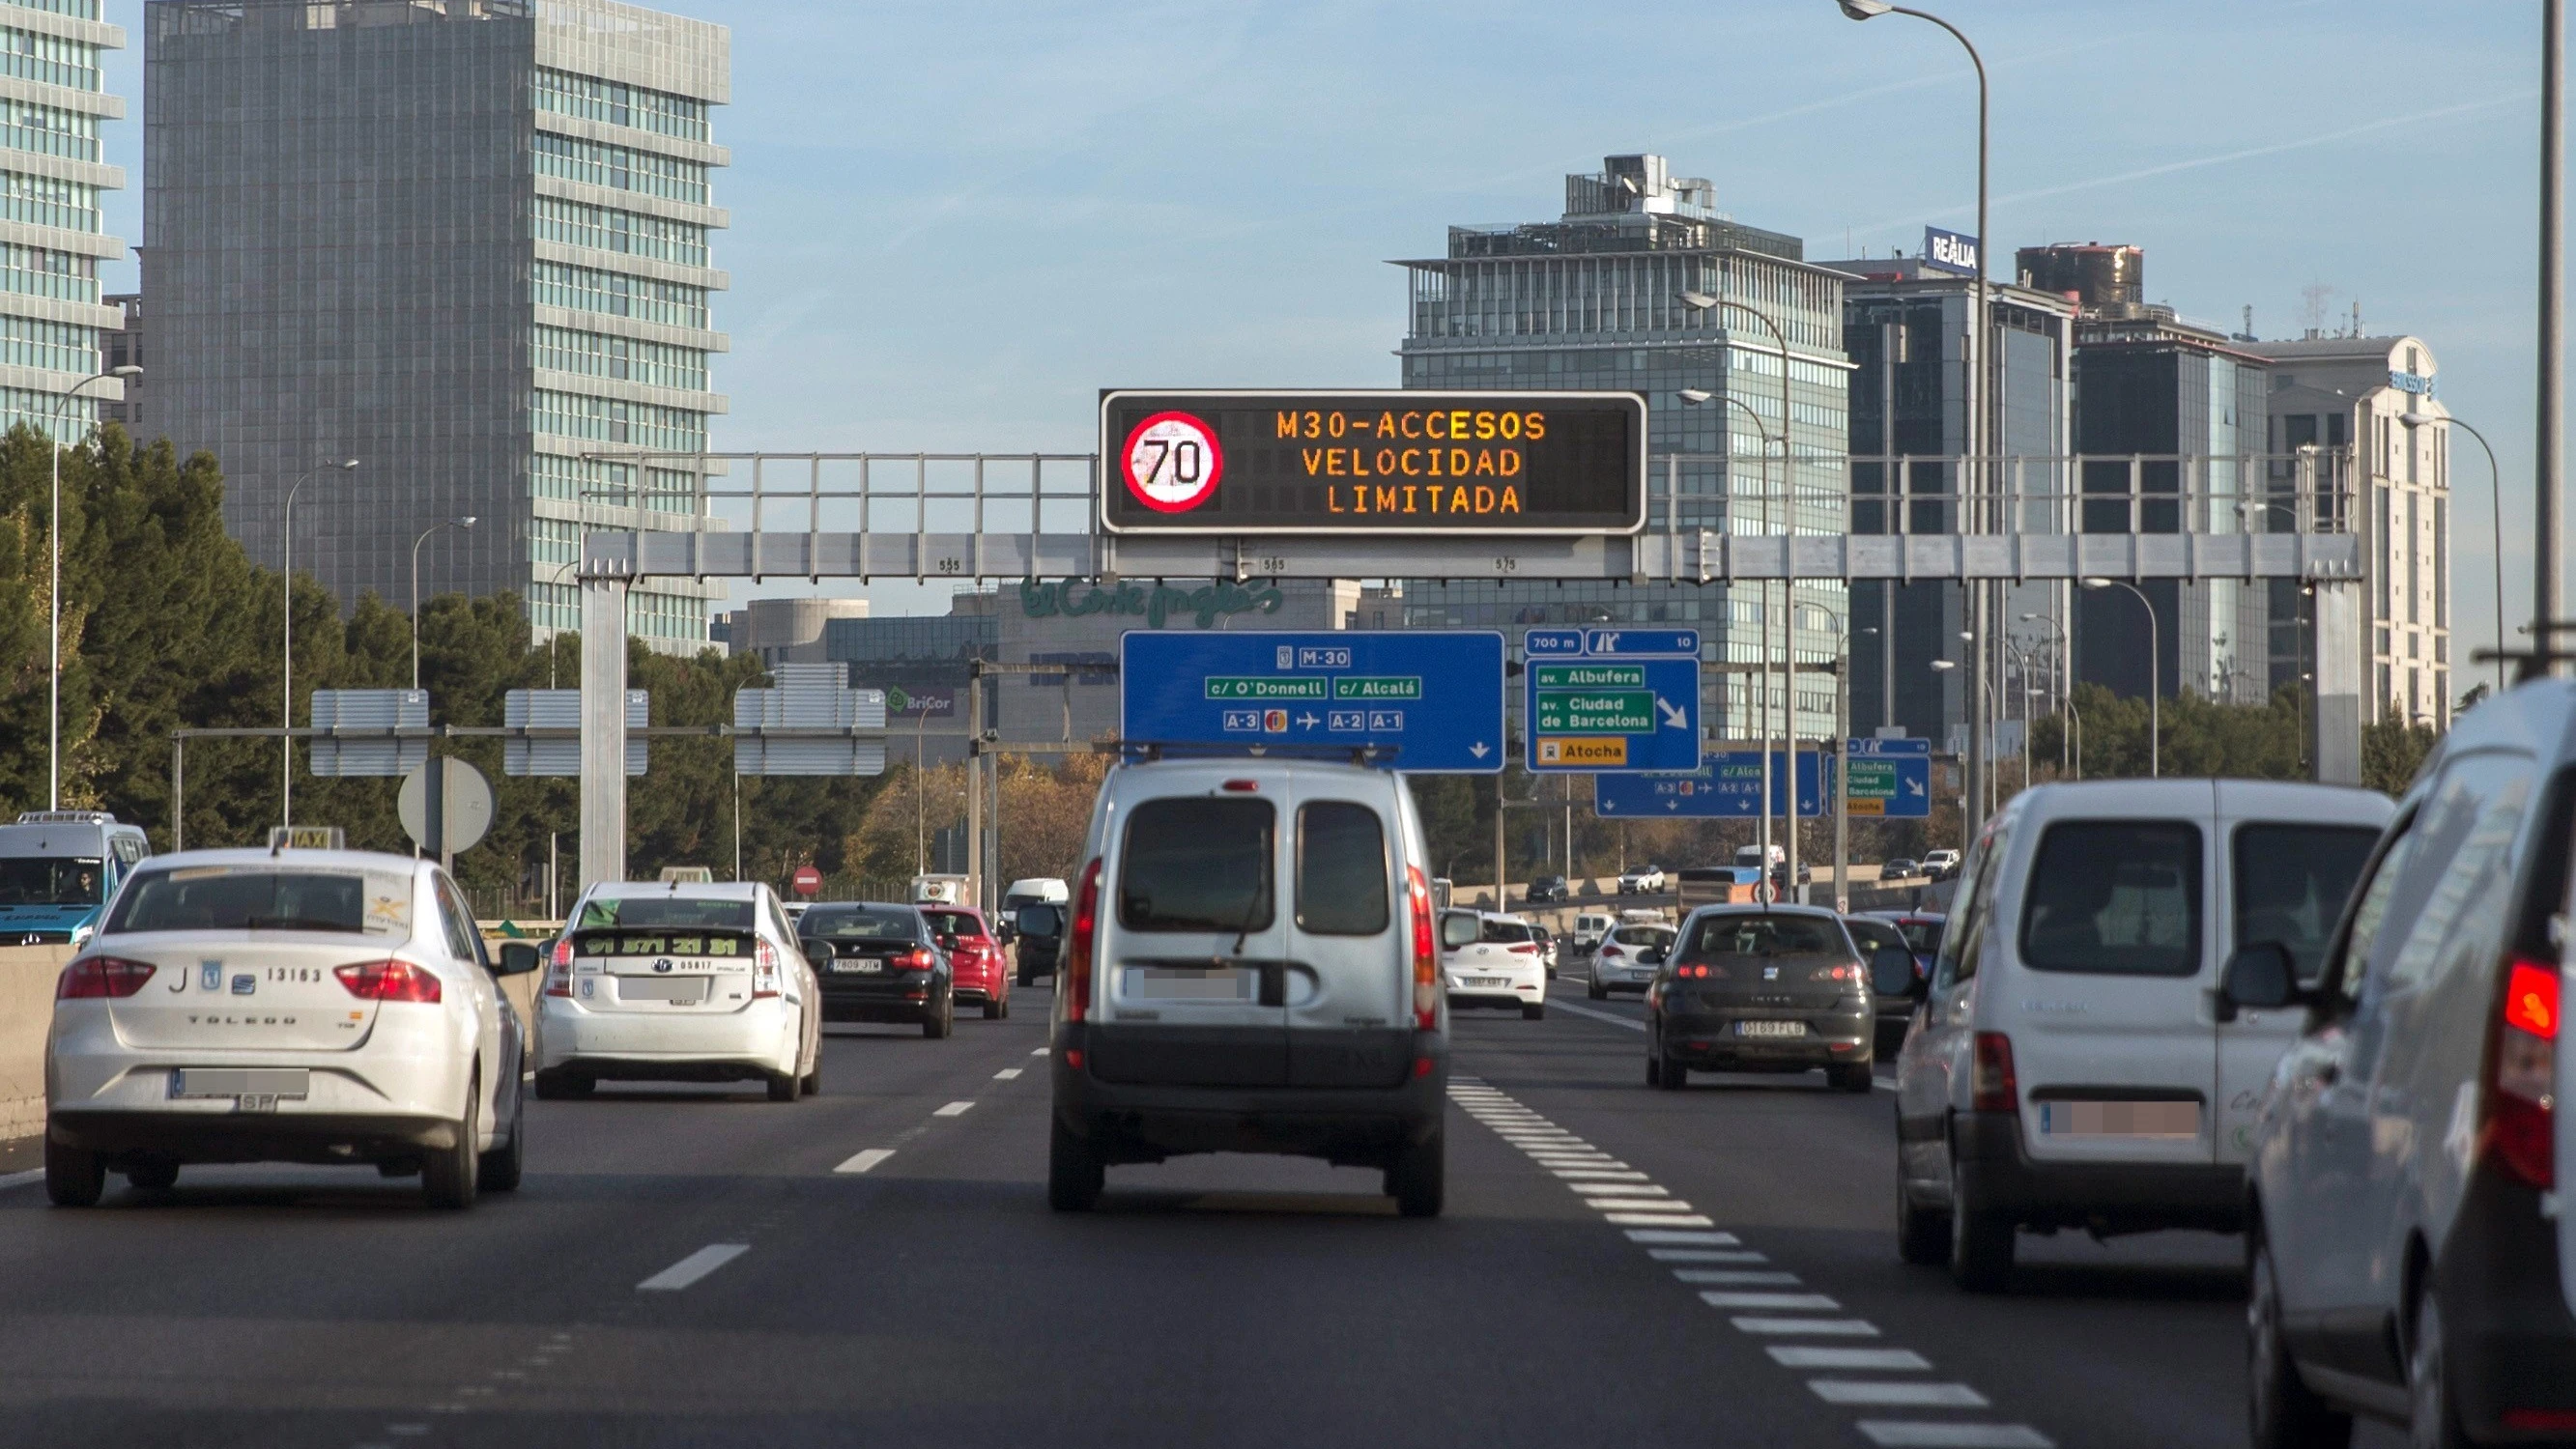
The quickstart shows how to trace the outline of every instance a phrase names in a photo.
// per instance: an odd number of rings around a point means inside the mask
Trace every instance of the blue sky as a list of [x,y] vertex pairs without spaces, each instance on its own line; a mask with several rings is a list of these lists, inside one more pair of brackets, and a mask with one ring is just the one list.
[[[675,0],[666,7],[732,27],[735,101],[716,120],[736,164],[718,182],[733,223],[718,251],[734,285],[717,312],[734,345],[717,374],[733,408],[714,433],[720,449],[1087,451],[1092,401],[1102,385],[1394,385],[1403,278],[1385,259],[1438,254],[1447,224],[1547,218],[1561,209],[1561,173],[1597,169],[1603,154],[1651,149],[1716,182],[1720,206],[1745,222],[1804,236],[1810,257],[1917,246],[1925,222],[1970,229],[1975,91],[1962,52],[1936,28],[1897,16],[1854,25],[1828,0],[1552,0],[1152,4]],[[1985,50],[1994,89],[1993,255],[2043,241],[2121,240],[2145,247],[2147,296],[2232,330],[2249,303],[2260,336],[2297,336],[2304,288],[2333,287],[2330,322],[2423,334],[2438,353],[2443,401],[2496,440],[2506,476],[2508,613],[2527,595],[2531,432],[2538,7],[2527,2],[1950,0],[1943,10]],[[2464,651],[2493,637],[2483,457],[2458,457],[2457,619]],[[132,187],[110,212],[122,236],[140,237],[140,5],[110,0],[110,16],[139,32],[110,72],[132,113],[110,136]],[[944,608],[908,590],[879,589],[881,611]]]

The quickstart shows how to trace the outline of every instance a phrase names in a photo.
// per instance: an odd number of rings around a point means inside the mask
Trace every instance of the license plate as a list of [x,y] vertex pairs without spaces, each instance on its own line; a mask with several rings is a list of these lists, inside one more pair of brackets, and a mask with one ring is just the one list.
[[1799,1021],[1738,1021],[1735,1025],[1736,1035],[1743,1037],[1782,1038],[1803,1037],[1806,1033],[1806,1023]]
[[658,1001],[673,1004],[699,1004],[708,997],[709,978],[619,977],[619,997],[621,1001]]
[[881,961],[874,959],[861,959],[857,960],[836,960],[831,963],[831,970],[836,974],[874,974],[882,971],[883,965]]
[[1507,987],[1511,985],[1510,977],[1483,977],[1474,979],[1471,984],[1480,987]]
[[2041,1130],[2046,1135],[2195,1140],[2201,1133],[2201,1103],[2186,1101],[2080,1101],[2062,1100],[2039,1103]]
[[234,1099],[243,1103],[243,1110],[273,1110],[278,1099],[302,1100],[309,1096],[309,1071],[305,1069],[226,1068],[222,1069],[177,1069],[171,1073],[170,1096],[175,1099]]
[[1255,973],[1229,968],[1159,968],[1127,967],[1122,995],[1137,1000],[1249,1001],[1256,995],[1257,979]]

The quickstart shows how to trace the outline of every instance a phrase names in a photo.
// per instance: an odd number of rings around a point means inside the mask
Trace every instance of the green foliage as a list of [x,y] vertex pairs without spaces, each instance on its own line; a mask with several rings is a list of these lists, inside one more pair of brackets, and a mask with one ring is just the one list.
[[2362,739],[2363,784],[2394,796],[2404,793],[2438,742],[2440,734],[2429,725],[2406,724],[2400,707],[2393,702],[2383,721],[2364,727]]

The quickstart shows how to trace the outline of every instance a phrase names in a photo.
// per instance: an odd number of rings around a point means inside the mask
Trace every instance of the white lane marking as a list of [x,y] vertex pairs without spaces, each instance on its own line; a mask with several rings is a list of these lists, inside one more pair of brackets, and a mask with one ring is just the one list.
[[43,1169],[38,1168],[0,1176],[0,1190],[6,1190],[33,1185],[42,1181],[44,1177]]
[[995,1075],[995,1080],[1012,1080],[1021,1076],[1025,1069],[1014,1067],[1000,1070]]
[[1833,1312],[1841,1310],[1841,1304],[1825,1294],[1706,1290],[1699,1295],[1709,1306],[1722,1309],[1767,1310],[1776,1312],[1799,1311]]
[[1042,1046],[1033,1050],[1030,1054],[1032,1056],[1046,1056],[1050,1050],[1049,1047]]
[[[1602,1206],[1617,1206],[1632,1198],[1671,1199],[1668,1190],[1649,1182],[1634,1187],[1611,1185],[1588,1187],[1578,1183],[1568,1184],[1578,1190],[1597,1193],[1603,1201],[1589,1205]],[[1648,1208],[1660,1209],[1668,1206],[1675,1210],[1684,1210],[1688,1205],[1677,1200],[1645,1204]]]
[[1551,1002],[1553,1009],[1570,1012],[1627,1029],[1643,1032],[1646,1028],[1643,1022],[1584,1007],[1576,1006],[1566,1002]]
[[1765,1271],[1674,1269],[1674,1278],[1684,1283],[1717,1286],[1797,1286],[1800,1281],[1796,1274],[1784,1271]]
[[747,1244],[714,1244],[700,1249],[636,1285],[639,1291],[675,1291],[687,1288],[748,1251]]
[[894,1149],[870,1149],[859,1152],[834,1168],[835,1174],[865,1174],[894,1155]]
[[1856,1425],[1861,1433],[1882,1449],[2054,1449],[2053,1441],[2025,1425],[1984,1424],[1922,1421],[1862,1421]]
[[1588,1167],[1554,1167],[1549,1169],[1554,1176],[1571,1181],[1578,1180],[1583,1182],[1604,1181],[1624,1181],[1645,1182],[1648,1175],[1638,1171]]
[[1808,1388],[1828,1403],[1963,1408],[1989,1407],[1988,1399],[1964,1383],[1830,1379],[1809,1379]]
[[1894,1092],[1899,1090],[1897,1084],[1891,1079],[1879,1077],[1872,1077],[1873,1088]]
[[1771,1345],[1765,1350],[1775,1362],[1790,1368],[1853,1369],[1896,1371],[1929,1369],[1929,1362],[1911,1350],[1899,1348],[1854,1348],[1794,1345]]
[[1631,1229],[1625,1235],[1630,1241],[1645,1244],[1692,1245],[1714,1247],[1741,1247],[1740,1239],[1732,1232],[1674,1232],[1645,1229]]
[[934,1112],[934,1116],[953,1117],[962,1115],[976,1105],[974,1101],[953,1101],[939,1108]]
[[1866,1320],[1801,1317],[1737,1316],[1729,1320],[1737,1330],[1751,1334],[1777,1336],[1878,1337],[1880,1331]]
[[1750,1250],[1725,1250],[1654,1248],[1649,1250],[1650,1258],[1657,1261],[1674,1262],[1760,1264],[1770,1261],[1764,1253]]
[[[1683,1214],[1692,1211],[1690,1203],[1678,1200],[1660,1200],[1648,1197],[1586,1198],[1585,1206],[1597,1211],[1612,1212],[1637,1212]],[[1578,1190],[1586,1190],[1577,1185]]]
[[1676,1228],[1713,1226],[1713,1220],[1703,1215],[1678,1213],[1610,1212],[1605,1214],[1605,1221],[1615,1226],[1656,1226]]
[[417,1423],[398,1423],[388,1425],[385,1431],[393,1435],[406,1436],[426,1435],[429,1431],[429,1425]]

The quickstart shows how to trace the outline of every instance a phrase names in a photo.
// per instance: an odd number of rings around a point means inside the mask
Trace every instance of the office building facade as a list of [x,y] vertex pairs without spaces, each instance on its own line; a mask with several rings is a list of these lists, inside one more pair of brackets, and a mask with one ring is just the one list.
[[[1567,176],[1565,212],[1555,222],[1450,227],[1446,256],[1397,262],[1409,273],[1409,325],[1400,349],[1403,386],[1434,389],[1590,389],[1643,392],[1648,404],[1654,524],[1662,526],[1666,477],[1679,483],[1672,516],[1681,528],[1753,533],[1845,531],[1848,360],[1843,352],[1843,275],[1804,262],[1800,239],[1743,225],[1718,212],[1709,181],[1672,176],[1661,155],[1608,156],[1602,173]],[[1847,603],[1840,583],[1798,583],[1792,608],[1778,586],[1413,580],[1404,584],[1404,615],[1413,627],[1504,629],[1515,652],[1527,627],[1563,623],[1658,623],[1699,629],[1704,660],[1749,662],[1778,657],[1783,609],[1793,619],[1795,659],[1807,666],[1841,654]],[[1768,689],[1773,732],[1782,714],[1778,678],[1734,673],[1709,686],[1708,732],[1723,739],[1757,738],[1756,689]],[[1795,729],[1802,738],[1829,737],[1835,729],[1835,683],[1826,673],[1798,676]],[[1762,322],[1735,307],[1693,304],[1716,298],[1757,307],[1782,331],[1787,357]],[[1789,369],[1789,417],[1781,417],[1783,361]]]
[[124,243],[103,230],[102,197],[124,186],[123,169],[102,162],[102,127],[124,115],[123,102],[103,90],[101,56],[126,44],[123,29],[102,20],[100,0],[26,0],[0,4],[0,180],[0,428],[23,423],[63,442],[76,442],[90,431],[97,405],[121,399],[120,383],[100,380],[103,337],[122,326],[123,314],[100,297],[99,267],[124,256]]
[[[725,401],[710,389],[710,362],[726,345],[710,314],[726,276],[711,266],[711,235],[727,223],[711,192],[728,153],[711,139],[710,112],[729,98],[729,38],[724,27],[601,0],[157,0],[147,8],[145,288],[154,330],[153,433],[215,453],[227,472],[226,522],[258,561],[280,562],[288,491],[317,463],[354,456],[358,471],[317,475],[296,503],[294,557],[351,607],[362,590],[407,600],[415,540],[445,520],[475,515],[476,528],[434,533],[420,552],[420,593],[518,591],[540,633],[579,625],[574,565],[583,527],[703,527],[703,484],[688,464]],[[705,647],[711,585],[654,579],[630,595],[630,629],[656,648],[683,652]]]

